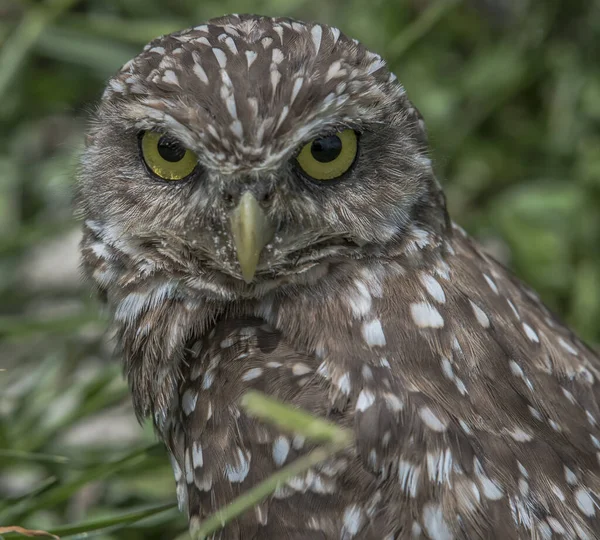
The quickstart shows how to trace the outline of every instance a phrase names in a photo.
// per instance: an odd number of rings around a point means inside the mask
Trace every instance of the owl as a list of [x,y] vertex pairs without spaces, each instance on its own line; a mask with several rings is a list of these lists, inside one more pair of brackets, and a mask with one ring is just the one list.
[[433,171],[423,120],[382,58],[333,27],[283,18],[231,15],[154,40],[109,81],[90,128],[78,183],[79,210],[83,223],[82,257],[85,271],[110,309],[137,416],[151,419],[172,460],[178,501],[193,532],[205,518],[314,447],[312,442],[249,417],[240,405],[240,397],[252,389],[351,429],[355,442],[352,447],[280,485],[272,495],[215,534],[219,539],[501,539],[600,538],[600,358],[553,315],[534,293],[478,246],[448,215],[444,195]]

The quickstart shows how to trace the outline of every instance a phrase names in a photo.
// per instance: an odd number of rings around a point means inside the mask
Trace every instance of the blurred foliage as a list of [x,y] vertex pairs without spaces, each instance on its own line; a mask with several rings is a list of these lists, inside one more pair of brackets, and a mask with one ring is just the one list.
[[118,365],[110,361],[111,339],[105,335],[105,320],[77,276],[77,226],[72,219],[71,192],[87,114],[101,93],[106,79],[153,37],[232,11],[284,15],[333,24],[386,57],[428,124],[436,167],[446,187],[450,212],[460,223],[540,293],[544,300],[593,345],[600,340],[600,2],[585,0],[363,0],[172,0],[90,0],[0,1],[0,369],[0,472],[0,524],[52,529],[84,521],[84,526],[61,529],[61,534],[90,538],[186,538],[184,518],[169,507],[174,501],[174,484],[164,451],[155,445],[151,427],[137,427]]

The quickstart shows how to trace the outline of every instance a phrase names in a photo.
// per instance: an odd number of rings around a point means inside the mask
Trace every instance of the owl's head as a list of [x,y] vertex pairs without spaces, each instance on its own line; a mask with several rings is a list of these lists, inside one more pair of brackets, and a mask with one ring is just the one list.
[[422,120],[381,58],[334,28],[290,20],[251,16],[230,16],[154,40],[109,82],[91,128],[80,177],[79,197],[81,210],[96,239],[123,258],[122,264],[146,273],[161,273],[246,292],[319,275],[327,266],[343,260],[385,254],[390,245],[397,245],[415,223],[424,229],[442,227],[446,220],[443,199],[430,165]]

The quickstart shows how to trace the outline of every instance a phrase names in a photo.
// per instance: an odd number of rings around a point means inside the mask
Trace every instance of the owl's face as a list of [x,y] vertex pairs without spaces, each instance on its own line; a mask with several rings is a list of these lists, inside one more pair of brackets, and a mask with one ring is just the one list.
[[305,25],[290,20],[252,17],[230,17],[153,41],[109,82],[91,131],[83,162],[80,196],[84,216],[103,240],[116,248],[143,272],[162,272],[249,293],[265,287],[318,275],[330,261],[378,254],[386,244],[398,241],[410,223],[420,219],[420,213],[438,205],[430,161],[426,158],[422,122],[380,57],[330,27]]

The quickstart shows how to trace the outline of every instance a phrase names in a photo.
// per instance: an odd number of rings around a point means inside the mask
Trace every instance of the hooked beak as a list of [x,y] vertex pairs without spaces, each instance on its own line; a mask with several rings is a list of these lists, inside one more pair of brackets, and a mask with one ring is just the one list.
[[272,240],[275,229],[268,220],[263,210],[251,192],[246,191],[242,196],[237,206],[232,212],[230,219],[231,230],[243,278],[248,284],[253,280],[261,252],[265,245]]

